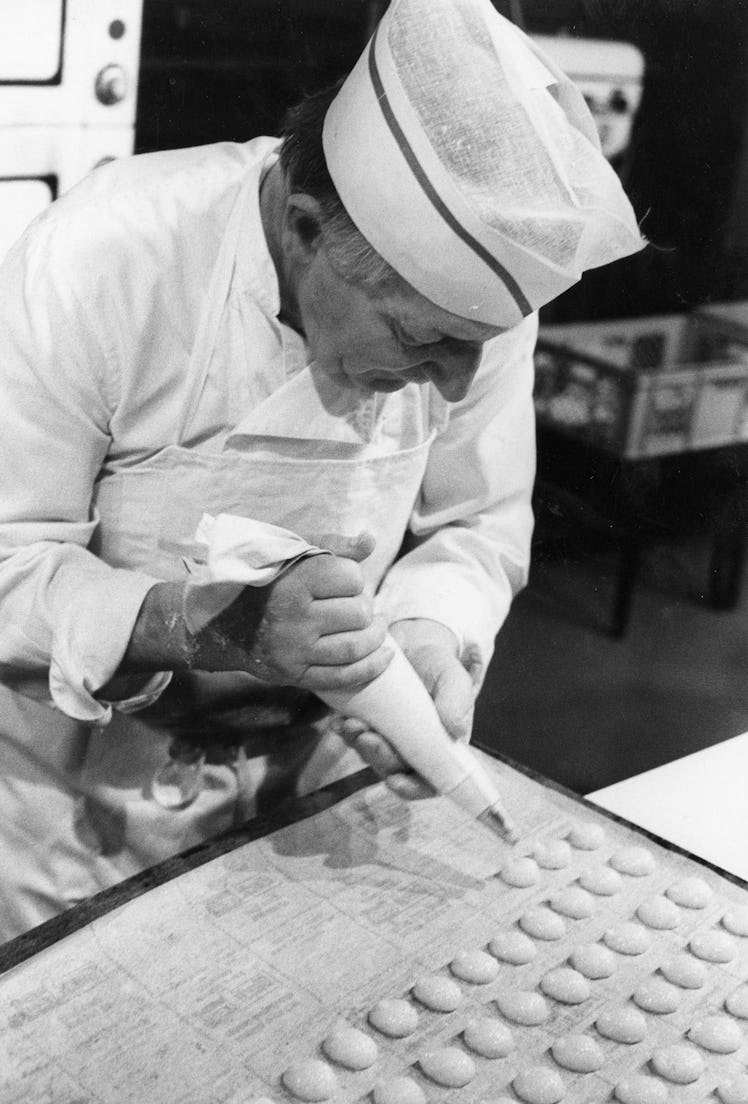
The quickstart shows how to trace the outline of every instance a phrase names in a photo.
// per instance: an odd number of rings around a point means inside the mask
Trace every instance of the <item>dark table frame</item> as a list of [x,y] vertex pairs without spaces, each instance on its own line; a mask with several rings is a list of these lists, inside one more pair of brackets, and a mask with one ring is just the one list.
[[[624,637],[629,622],[635,587],[646,547],[677,532],[677,525],[667,519],[665,511],[652,510],[643,499],[637,501],[636,484],[646,472],[660,471],[665,479],[673,479],[682,469],[684,485],[688,487],[689,473],[721,465],[732,474],[735,499],[743,498],[742,508],[717,511],[714,518],[705,522],[710,542],[710,563],[704,589],[712,609],[731,610],[738,604],[748,541],[748,445],[733,445],[648,459],[632,459],[610,452],[547,425],[538,424],[538,470],[533,503],[537,517],[536,552],[543,554],[537,543],[542,539],[543,519],[552,516],[568,525],[596,535],[619,550],[619,561],[608,631],[612,637]],[[694,511],[707,513],[709,504],[694,501]]]

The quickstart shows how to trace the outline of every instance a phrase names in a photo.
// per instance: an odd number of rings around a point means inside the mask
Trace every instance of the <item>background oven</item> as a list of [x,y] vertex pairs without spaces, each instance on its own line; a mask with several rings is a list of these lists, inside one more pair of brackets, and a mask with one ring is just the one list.
[[101,162],[133,151],[140,49],[142,0],[2,0],[0,7],[0,257],[28,222],[55,198]]

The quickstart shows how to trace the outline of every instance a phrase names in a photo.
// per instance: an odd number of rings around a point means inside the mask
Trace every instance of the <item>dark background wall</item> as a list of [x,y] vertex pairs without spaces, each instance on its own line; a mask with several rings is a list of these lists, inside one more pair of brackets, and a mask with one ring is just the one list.
[[[581,284],[544,312],[548,322],[681,311],[701,302],[748,298],[748,0],[495,0],[496,9],[522,23],[530,33],[558,33],[630,41],[643,51],[646,65],[644,92],[630,151],[620,170],[652,247],[641,255],[585,277]],[[140,90],[135,145],[139,152],[228,139],[241,141],[262,133],[276,133],[285,108],[305,92],[336,80],[350,69],[387,5],[385,0],[145,0]]]
[[748,294],[747,179],[740,180],[741,163],[746,157],[748,106],[748,4],[743,0],[592,0],[573,3],[568,0],[523,0],[528,27],[563,28],[573,34],[630,41],[643,52],[646,67],[643,97],[624,174],[626,186],[652,247],[640,256],[585,278],[580,288],[564,300],[557,318],[621,316],[681,310],[711,300],[745,298]]
[[355,62],[387,3],[367,0],[144,0],[140,85],[136,133],[137,152],[223,140],[243,141],[260,134],[276,134],[285,110],[305,92],[315,90],[343,76]]

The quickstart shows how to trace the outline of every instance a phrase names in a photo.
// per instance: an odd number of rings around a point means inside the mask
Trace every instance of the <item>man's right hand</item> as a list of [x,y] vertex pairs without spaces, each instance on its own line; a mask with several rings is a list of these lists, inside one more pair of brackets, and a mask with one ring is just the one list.
[[158,583],[146,596],[122,670],[191,669],[211,671],[242,670],[275,685],[291,685],[315,691],[351,688],[368,683],[387,667],[392,654],[384,642],[387,625],[374,615],[360,563],[373,551],[373,539],[366,534],[353,538],[326,535],[316,543],[334,553],[303,558],[267,587],[246,587],[230,606],[194,636],[186,632],[181,612],[182,584]]

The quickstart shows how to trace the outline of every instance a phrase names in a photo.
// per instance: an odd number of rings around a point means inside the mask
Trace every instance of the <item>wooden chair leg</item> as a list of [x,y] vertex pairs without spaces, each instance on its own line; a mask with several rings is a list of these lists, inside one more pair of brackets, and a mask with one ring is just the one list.
[[714,609],[731,610],[737,606],[740,596],[741,586],[746,554],[746,529],[744,524],[715,534],[711,550],[709,581],[709,602]]
[[621,546],[621,555],[614,599],[613,614],[608,634],[616,638],[622,638],[625,634],[628,626],[632,604],[634,588],[638,575],[640,563],[640,545],[638,541],[629,539],[624,541]]

